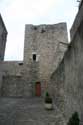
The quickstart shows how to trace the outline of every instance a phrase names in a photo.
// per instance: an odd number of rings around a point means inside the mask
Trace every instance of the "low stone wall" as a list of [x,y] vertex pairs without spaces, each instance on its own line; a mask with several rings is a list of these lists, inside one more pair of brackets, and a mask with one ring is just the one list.
[[25,96],[29,97],[32,96],[33,92],[32,94],[32,86],[30,85],[33,85],[29,83],[31,82],[27,79],[22,78],[24,77],[16,76],[3,76],[2,82],[1,95],[4,96],[8,96],[17,97],[15,96],[20,97],[27,97]]

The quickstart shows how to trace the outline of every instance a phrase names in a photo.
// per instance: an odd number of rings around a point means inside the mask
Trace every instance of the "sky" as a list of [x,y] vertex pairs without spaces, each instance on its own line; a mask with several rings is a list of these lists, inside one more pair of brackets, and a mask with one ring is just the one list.
[[1,14],[5,24],[8,32],[6,48],[5,55],[5,60],[23,60],[24,44],[24,38],[25,24],[32,24],[36,25],[43,24],[54,24],[62,22],[67,22],[68,33],[71,27],[78,10],[78,5],[77,0],[0,0],[0,12]]

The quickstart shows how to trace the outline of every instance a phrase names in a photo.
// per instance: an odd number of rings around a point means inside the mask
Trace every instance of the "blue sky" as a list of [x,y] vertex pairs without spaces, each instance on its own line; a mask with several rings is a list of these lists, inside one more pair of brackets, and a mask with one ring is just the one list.
[[8,35],[6,49],[5,56],[5,60],[22,60],[23,58],[23,52],[24,40],[24,36],[25,24],[36,24],[34,25],[43,24],[55,24],[61,22],[67,22],[68,30],[69,31],[74,20],[76,14],[78,10],[78,2],[77,4],[76,0],[0,0],[0,11],[2,15],[4,21],[7,29],[8,31]]

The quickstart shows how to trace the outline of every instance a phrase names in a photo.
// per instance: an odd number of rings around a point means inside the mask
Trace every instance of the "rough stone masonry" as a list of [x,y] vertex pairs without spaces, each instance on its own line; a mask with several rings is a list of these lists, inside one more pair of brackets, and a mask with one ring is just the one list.
[[[81,0],[80,7],[79,5],[79,10],[74,21],[73,26],[72,26],[70,31],[71,37],[71,43],[70,43],[66,52],[64,55],[64,57],[60,64],[56,70],[52,75],[51,78],[51,82],[55,85],[53,86],[57,86],[53,88],[55,93],[54,95],[55,99],[55,103],[59,108],[63,113],[64,111],[64,115],[67,120],[68,121],[70,117],[71,117],[74,112],[78,112],[80,119],[80,125],[83,125],[83,0]],[[62,101],[62,97],[63,99],[65,101]],[[56,93],[58,90],[58,94]]]
[[67,28],[66,23],[58,23],[60,24],[48,25],[40,25],[36,26],[32,25],[26,25],[25,27],[25,31],[24,50],[24,60],[21,62],[16,61],[14,62],[5,62],[5,61],[1,64],[3,77],[2,78],[1,95],[4,96],[23,96],[23,97],[27,96],[27,97],[31,96],[35,96],[36,91],[35,87],[37,82],[40,82],[41,88],[41,96],[44,95],[45,90],[46,92],[46,87],[48,87],[49,89],[51,83],[50,82],[50,78],[51,74],[55,71],[58,65],[61,61],[67,48],[68,42],[67,32]]
[[[0,125],[27,125],[38,125],[49,125],[55,125],[53,124],[62,125],[66,125],[66,123],[60,107],[60,106],[57,107],[56,103],[53,104],[54,110],[48,113],[44,108],[44,98],[42,98],[47,90],[47,88],[52,96],[53,96],[52,91],[53,91],[52,87],[56,87],[50,79],[52,74],[57,68],[63,57],[68,45],[67,30],[67,28],[66,23],[58,23],[60,24],[48,25],[40,25],[36,26],[32,25],[26,25],[25,28],[24,52],[24,60],[22,61],[10,61],[12,62],[5,61],[1,61],[0,64],[0,96],[1,94],[0,103]],[[36,89],[37,85],[37,83],[40,83],[40,98],[36,97],[39,96],[36,94],[38,90]],[[61,96],[62,103],[59,99],[59,101],[57,99],[57,103],[60,102],[63,108],[63,104],[62,102],[64,102],[63,97]],[[61,97],[58,95],[59,92],[57,88],[56,91],[57,98]],[[21,98],[18,97],[23,97]]]
[[[25,29],[24,56],[24,60],[21,62],[17,61],[13,62],[1,61],[0,64],[0,93],[2,97],[2,98],[0,98],[0,124],[3,125],[14,125],[22,125],[30,124],[33,125],[37,124],[48,125],[66,125],[68,121],[72,114],[76,111],[79,113],[80,119],[80,125],[83,125],[83,70],[83,17],[83,0],[81,0],[78,13],[76,17],[73,25],[71,29],[71,43],[68,46],[67,32],[67,30],[66,23],[62,23],[51,25],[40,25],[36,26],[32,25],[26,25]],[[48,112],[44,110],[42,100],[44,98],[36,98],[36,89],[35,87],[37,82],[40,82],[41,88],[41,97],[43,96],[44,92],[48,89],[51,94],[53,98],[54,108],[55,109],[50,112]],[[18,99],[12,97],[30,97],[28,98],[16,98]],[[0,23],[3,27],[4,27],[3,23]],[[5,98],[3,98],[4,96],[8,96]],[[13,98],[7,98],[8,97],[12,96],[11,97]],[[2,49],[4,50],[4,46]],[[1,49],[0,52],[1,54]]]

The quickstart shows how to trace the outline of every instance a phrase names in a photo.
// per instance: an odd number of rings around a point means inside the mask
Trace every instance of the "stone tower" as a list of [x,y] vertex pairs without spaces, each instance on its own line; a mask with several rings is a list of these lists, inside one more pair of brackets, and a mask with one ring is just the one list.
[[5,47],[6,45],[7,31],[5,25],[1,16],[0,14],[0,61],[3,60],[4,60]]
[[61,61],[67,48],[68,42],[67,34],[67,30],[66,23],[58,23],[60,24],[48,25],[40,25],[36,26],[32,25],[26,25],[25,30],[25,34],[24,53],[24,58],[23,62],[19,63],[20,62],[4,62],[2,68],[3,66],[3,70],[4,76],[2,79],[2,95],[5,96],[23,96],[21,97],[29,96],[27,97],[38,95],[44,95],[45,90],[51,86],[52,85],[54,84],[50,83],[50,78],[52,74],[56,69],[58,65]]
[[58,23],[60,24],[48,25],[40,25],[36,26],[32,25],[26,25],[25,28],[25,35],[24,52],[24,64],[27,65],[27,68],[30,68],[31,78],[33,82],[33,79],[36,83],[36,81],[40,81],[43,89],[46,85],[47,87],[47,83],[49,83],[51,74],[55,71],[58,65],[62,59],[65,51],[66,51],[68,43],[67,30],[66,23]]
[[55,70],[59,62],[60,62],[67,47],[68,39],[67,34],[67,30],[66,23],[58,23],[60,24],[50,25],[42,25],[36,26],[30,25],[26,25],[25,30],[25,36],[24,53],[24,63],[27,64],[31,64],[35,62],[37,62],[39,66],[39,78],[47,79],[49,78],[51,73]]

